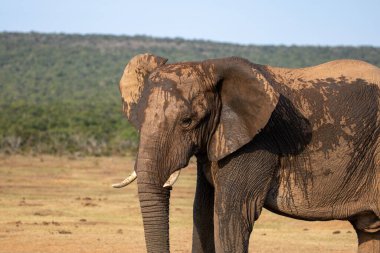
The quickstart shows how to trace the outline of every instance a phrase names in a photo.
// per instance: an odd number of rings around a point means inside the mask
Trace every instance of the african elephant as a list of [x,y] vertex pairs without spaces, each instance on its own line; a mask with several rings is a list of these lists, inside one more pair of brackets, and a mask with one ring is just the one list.
[[167,59],[149,54],[134,56],[126,67],[120,82],[123,110],[130,123],[139,130],[140,138],[134,173],[117,187],[125,186],[137,177],[138,192],[143,220],[147,252],[169,252],[169,202],[171,185],[175,178],[168,179],[171,175],[187,165],[193,154],[197,159],[197,183],[194,204],[192,252],[247,252],[250,235],[263,207],[279,214],[305,220],[348,220],[356,230],[359,243],[359,252],[380,252],[380,88],[380,69],[365,62],[353,60],[340,60],[302,69],[288,69],[254,64],[244,59],[235,57],[202,61],[166,64]]

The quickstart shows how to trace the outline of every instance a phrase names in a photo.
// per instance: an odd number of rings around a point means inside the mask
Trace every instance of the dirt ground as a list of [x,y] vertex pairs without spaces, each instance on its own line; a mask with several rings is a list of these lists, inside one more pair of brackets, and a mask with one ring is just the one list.
[[[133,167],[133,159],[122,157],[80,158],[41,156],[0,156],[0,253],[75,252],[145,252],[143,229],[137,194],[136,182],[124,189],[113,189],[110,185],[121,180]],[[309,252],[356,252],[356,236],[349,223],[340,221],[326,222],[306,222],[283,217],[265,210],[254,228],[250,244],[250,252]],[[192,206],[195,184],[195,166],[191,165],[183,171],[172,192],[170,226],[171,252],[191,252],[192,216]]]

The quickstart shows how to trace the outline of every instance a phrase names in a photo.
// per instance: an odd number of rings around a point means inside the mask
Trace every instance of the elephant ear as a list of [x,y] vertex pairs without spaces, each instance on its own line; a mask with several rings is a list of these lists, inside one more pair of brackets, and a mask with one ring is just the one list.
[[260,71],[253,64],[246,60],[241,58],[228,58],[205,61],[211,72],[215,74],[214,86],[219,94],[221,105],[219,121],[213,134],[208,144],[208,156],[211,161],[217,161],[227,156],[252,140],[268,122],[277,104],[279,96]]
[[141,54],[132,58],[126,66],[122,77],[119,86],[123,104],[123,110],[128,119],[135,128],[139,129],[140,121],[137,108],[140,102],[142,93],[146,82],[150,74],[157,68],[165,64],[167,59],[150,54]]

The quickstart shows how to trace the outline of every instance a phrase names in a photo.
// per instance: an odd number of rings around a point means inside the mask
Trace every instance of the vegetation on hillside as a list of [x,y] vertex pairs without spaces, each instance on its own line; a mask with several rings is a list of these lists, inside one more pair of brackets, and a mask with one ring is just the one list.
[[74,35],[27,33],[0,33],[0,152],[56,153],[61,154],[69,153],[97,155],[120,154],[136,149],[138,140],[136,132],[122,116],[118,83],[126,63],[136,54],[148,52],[168,58],[170,62],[183,61],[232,56],[240,56],[256,63],[290,67],[302,67],[318,64],[330,60],[343,58],[360,59],[380,66],[380,48],[372,47],[326,47],[296,46],[246,46],[208,41],[156,38],[141,36]]

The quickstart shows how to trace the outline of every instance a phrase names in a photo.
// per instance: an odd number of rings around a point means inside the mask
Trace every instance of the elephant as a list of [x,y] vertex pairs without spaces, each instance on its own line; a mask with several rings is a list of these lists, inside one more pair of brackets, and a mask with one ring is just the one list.
[[167,59],[151,54],[141,54],[132,58],[125,68],[119,86],[122,100],[123,112],[129,121],[139,131],[139,144],[133,174],[114,187],[124,187],[137,178],[138,193],[142,216],[147,252],[169,252],[169,206],[170,192],[180,170],[187,166],[191,157],[196,156],[197,176],[193,210],[193,231],[192,252],[247,252],[251,232],[263,208],[284,216],[310,221],[347,220],[352,224],[358,236],[358,252],[380,252],[380,68],[359,60],[337,60],[306,68],[292,69],[256,64],[240,57],[232,57],[190,62],[167,63]]

